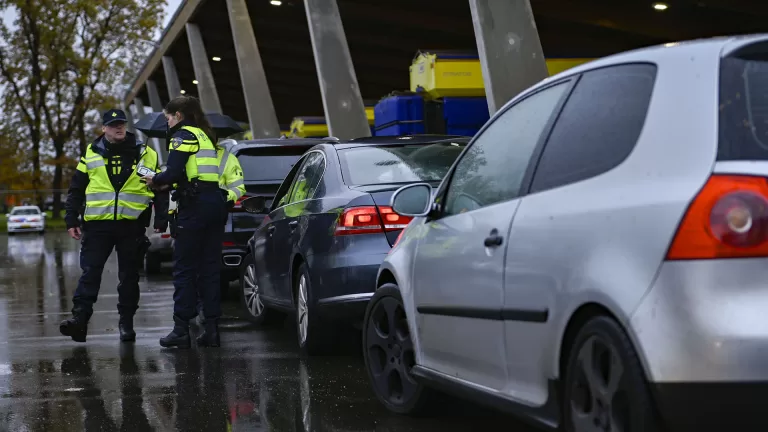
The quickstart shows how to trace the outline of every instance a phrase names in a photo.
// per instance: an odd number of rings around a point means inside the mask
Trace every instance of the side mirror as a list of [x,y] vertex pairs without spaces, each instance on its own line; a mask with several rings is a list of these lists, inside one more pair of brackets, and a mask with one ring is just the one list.
[[41,213],[42,218],[46,218],[47,216],[47,214],[45,213]]
[[264,197],[252,197],[243,201],[241,205],[244,210],[249,213],[260,214],[266,212],[266,201]]
[[429,184],[423,183],[419,183],[405,186],[397,190],[392,196],[391,205],[394,211],[399,215],[413,217],[422,217],[428,215],[431,209],[432,201],[432,188]]
[[10,216],[10,213],[9,213],[5,214],[6,219],[7,218],[10,218],[11,214]]

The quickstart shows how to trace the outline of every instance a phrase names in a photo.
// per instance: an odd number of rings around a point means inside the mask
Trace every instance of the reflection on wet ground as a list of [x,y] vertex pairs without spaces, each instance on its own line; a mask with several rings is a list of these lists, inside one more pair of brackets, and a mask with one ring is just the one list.
[[[44,236],[0,236],[0,430],[22,431],[288,431],[437,431],[496,430],[529,431],[514,419],[461,402],[451,402],[435,417],[415,419],[390,414],[381,407],[369,390],[358,349],[351,347],[349,354],[301,361],[296,350],[294,331],[287,319],[286,328],[259,332],[231,316],[223,317],[223,348],[168,351],[159,348],[156,341],[171,328],[172,287],[169,276],[151,280],[142,277],[141,307],[136,317],[137,343],[123,344],[118,343],[116,302],[117,266],[113,256],[105,269],[102,291],[90,326],[87,344],[76,344],[58,334],[58,322],[69,314],[71,296],[79,276],[78,243],[57,232]],[[226,305],[230,313],[234,305]]]

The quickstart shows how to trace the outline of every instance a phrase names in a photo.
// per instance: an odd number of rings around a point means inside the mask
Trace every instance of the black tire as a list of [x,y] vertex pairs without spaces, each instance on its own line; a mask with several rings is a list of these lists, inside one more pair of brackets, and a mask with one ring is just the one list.
[[363,326],[363,354],[366,371],[375,394],[379,401],[389,410],[397,414],[414,415],[422,413],[434,405],[437,395],[433,390],[425,386],[414,378],[410,371],[415,364],[415,355],[406,317],[401,294],[397,285],[389,283],[379,287],[367,306]]
[[[254,297],[252,294],[253,287],[249,286],[251,278],[258,291],[258,276],[256,272],[253,255],[249,254],[245,256],[240,267],[240,276],[238,282],[238,289],[237,296],[240,307],[240,316],[241,318],[259,326],[265,326],[277,322],[282,315],[277,311],[267,308],[263,303],[255,303],[261,301],[258,296]],[[252,306],[258,311],[257,304],[261,304],[261,313],[257,315],[253,313]],[[249,268],[252,268],[252,274],[249,274]]]
[[45,230],[41,230],[43,231],[39,231],[38,234],[42,236],[43,235],[45,235]]
[[145,273],[148,275],[155,275],[161,272],[162,263],[154,253],[146,252],[144,261]]
[[[588,320],[580,330],[569,349],[565,375],[562,405],[564,431],[569,432],[580,432],[588,430],[594,430],[596,422],[604,427],[606,423],[619,422],[622,430],[631,430],[637,432],[657,432],[659,425],[658,418],[643,369],[637,354],[628,336],[615,320],[605,316],[599,316]],[[585,367],[591,369],[590,380],[584,372]],[[591,427],[578,427],[580,422]],[[592,387],[599,387],[598,391],[591,390]],[[604,430],[616,430],[611,427]]]
[[[301,355],[306,356],[316,356],[330,353],[333,347],[332,340],[330,336],[330,326],[320,315],[313,294],[311,287],[311,281],[306,263],[301,262],[293,282],[294,290],[294,299],[296,310],[296,315],[297,338]],[[302,280],[303,282],[305,295],[302,300]],[[305,304],[305,308],[302,313],[301,303]],[[306,336],[301,335],[304,330],[306,332]],[[306,322],[306,326],[302,327],[304,322]]]

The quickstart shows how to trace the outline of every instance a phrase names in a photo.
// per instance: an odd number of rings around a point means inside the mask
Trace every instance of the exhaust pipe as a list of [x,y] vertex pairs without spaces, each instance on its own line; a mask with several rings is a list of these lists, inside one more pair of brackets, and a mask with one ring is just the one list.
[[223,260],[224,264],[229,267],[236,267],[240,265],[242,258],[238,255],[224,255]]

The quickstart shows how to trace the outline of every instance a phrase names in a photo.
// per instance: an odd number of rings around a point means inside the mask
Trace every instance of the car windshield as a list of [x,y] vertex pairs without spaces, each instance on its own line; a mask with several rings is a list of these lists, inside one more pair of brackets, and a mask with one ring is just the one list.
[[768,46],[764,45],[755,51],[735,57],[723,59],[721,65],[719,142],[717,160],[768,160]]
[[16,216],[37,215],[41,214],[39,213],[41,212],[37,209],[25,208],[27,209],[14,209],[11,213],[11,215]]
[[345,183],[349,185],[369,185],[426,181],[426,182],[439,181],[446,175],[449,169],[467,144],[465,140],[450,141],[423,145],[372,146],[351,148],[339,150],[343,178]]

